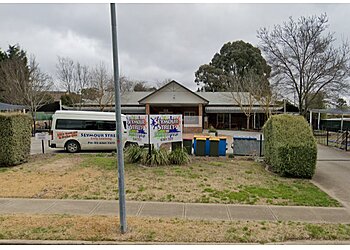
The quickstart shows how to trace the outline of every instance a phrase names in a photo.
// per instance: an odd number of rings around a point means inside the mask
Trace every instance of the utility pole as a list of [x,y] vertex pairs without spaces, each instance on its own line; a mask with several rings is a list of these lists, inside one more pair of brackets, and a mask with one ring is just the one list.
[[116,128],[117,150],[117,156],[118,178],[119,200],[119,205],[120,227],[121,233],[126,233],[127,229],[126,218],[125,199],[124,178],[124,165],[123,152],[122,137],[123,133],[122,126],[121,113],[120,94],[119,71],[118,55],[117,36],[116,11],[115,3],[110,3],[111,15],[112,40],[113,52],[113,59],[114,79],[115,101]]

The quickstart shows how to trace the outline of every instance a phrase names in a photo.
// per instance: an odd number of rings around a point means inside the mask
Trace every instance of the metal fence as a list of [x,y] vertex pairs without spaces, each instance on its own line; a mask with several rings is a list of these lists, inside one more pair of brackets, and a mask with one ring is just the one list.
[[335,147],[346,151],[350,150],[350,137],[349,130],[336,132],[325,130],[315,130],[314,133],[317,143],[324,145],[329,146]]
[[264,141],[262,137],[262,135],[261,134],[259,138],[253,137],[233,137],[233,142],[231,146],[233,150],[233,154],[235,155],[256,156],[262,157],[264,154]]

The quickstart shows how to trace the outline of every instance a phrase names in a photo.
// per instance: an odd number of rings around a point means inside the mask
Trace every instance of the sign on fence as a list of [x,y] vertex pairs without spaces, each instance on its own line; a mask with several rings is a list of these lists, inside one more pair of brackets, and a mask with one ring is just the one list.
[[48,133],[44,133],[44,132],[42,133],[36,133],[35,135],[35,139],[38,140],[50,140],[50,135]]
[[146,115],[127,115],[126,118],[126,127],[128,139],[128,141],[135,142],[136,142],[140,144],[148,144],[149,137],[148,130],[148,116]]
[[50,135],[47,133],[43,132],[41,133],[35,133],[35,139],[37,140],[41,140],[42,148],[42,152],[44,155],[45,151],[44,141],[46,141],[50,140]]
[[152,144],[159,144],[167,142],[171,142],[182,141],[182,115],[150,115],[150,140]]

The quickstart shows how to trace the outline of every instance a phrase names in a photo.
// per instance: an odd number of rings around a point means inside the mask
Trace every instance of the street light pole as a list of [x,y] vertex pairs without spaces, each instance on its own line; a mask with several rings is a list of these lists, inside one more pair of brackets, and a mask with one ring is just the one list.
[[115,3],[110,3],[111,15],[112,36],[113,56],[114,81],[115,99],[115,104],[116,126],[117,152],[118,176],[119,202],[119,206],[120,226],[121,233],[126,233],[127,229],[126,218],[125,199],[124,178],[124,165],[123,152],[122,137],[123,133],[122,128],[121,112],[120,95],[119,70],[118,56],[117,37],[116,12]]

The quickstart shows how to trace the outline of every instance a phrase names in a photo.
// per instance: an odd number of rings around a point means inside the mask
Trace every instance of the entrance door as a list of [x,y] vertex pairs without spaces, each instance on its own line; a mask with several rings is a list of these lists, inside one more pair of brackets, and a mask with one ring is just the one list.
[[222,113],[217,115],[217,129],[228,129],[229,127],[229,114],[227,113]]

